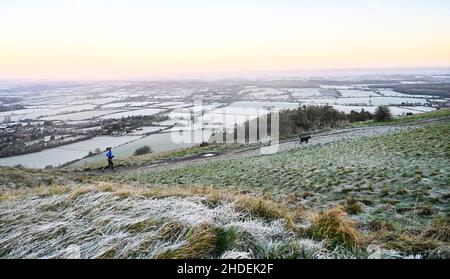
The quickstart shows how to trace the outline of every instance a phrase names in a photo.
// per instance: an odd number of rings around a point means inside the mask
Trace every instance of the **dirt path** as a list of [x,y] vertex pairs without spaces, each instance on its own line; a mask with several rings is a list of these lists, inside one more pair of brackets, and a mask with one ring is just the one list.
[[[450,121],[450,117],[444,117],[446,118],[424,120],[411,123],[393,125],[337,129],[330,131],[312,134],[312,138],[308,144],[300,144],[298,139],[287,140],[279,143],[279,152],[286,152],[301,148],[310,148],[314,146],[321,145],[346,140],[352,140],[396,133],[410,129],[416,129],[431,123]],[[180,168],[188,166],[201,166],[216,161],[233,159],[238,158],[247,158],[257,156],[267,156],[260,153],[262,145],[256,147],[227,150],[222,153],[201,154],[185,158],[165,160],[154,162],[144,166],[124,167],[118,167],[116,173],[121,174],[125,174],[141,172],[148,172],[169,169]],[[110,172],[105,172],[105,174],[110,174]]]

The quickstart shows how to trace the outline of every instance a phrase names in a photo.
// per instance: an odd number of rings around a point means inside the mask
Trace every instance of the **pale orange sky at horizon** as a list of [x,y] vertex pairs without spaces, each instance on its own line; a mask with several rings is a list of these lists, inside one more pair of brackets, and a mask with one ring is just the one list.
[[37,2],[23,0],[0,2],[0,78],[47,79],[100,79],[170,77],[223,72],[232,73],[259,71],[279,71],[313,69],[450,67],[450,33],[449,4],[442,1],[408,1],[381,1],[379,6],[373,7],[364,1],[350,0],[341,5],[325,0],[316,5],[306,1],[253,1],[249,0],[224,2],[192,0],[189,4],[178,1],[88,1],[56,1],[48,0]]

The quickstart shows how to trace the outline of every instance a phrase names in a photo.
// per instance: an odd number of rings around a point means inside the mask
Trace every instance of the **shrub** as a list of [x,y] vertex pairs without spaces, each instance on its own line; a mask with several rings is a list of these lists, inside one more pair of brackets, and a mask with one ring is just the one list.
[[152,151],[150,147],[146,145],[144,146],[143,146],[135,150],[134,155],[135,156],[143,155],[147,154],[152,153]]
[[380,106],[376,109],[374,116],[377,121],[382,122],[388,121],[392,119],[392,115],[390,110],[388,106]]

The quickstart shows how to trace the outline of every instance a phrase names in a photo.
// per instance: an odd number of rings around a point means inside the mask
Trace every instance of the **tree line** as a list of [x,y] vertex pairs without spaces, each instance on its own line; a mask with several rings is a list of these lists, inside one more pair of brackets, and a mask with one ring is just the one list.
[[[371,120],[379,122],[388,121],[392,119],[392,115],[388,106],[379,106],[374,113],[362,109],[359,111],[353,110],[347,114],[337,110],[331,106],[317,106],[312,105],[308,106],[302,106],[292,110],[284,110],[279,112],[279,134],[281,138],[286,138],[303,134],[317,130],[328,128],[332,128],[343,127],[350,123],[370,121]],[[260,135],[258,122],[261,119],[256,119],[246,122],[240,126],[235,126],[234,130],[230,131],[226,131],[213,137],[213,141],[217,140],[219,136],[223,141],[226,137],[226,133],[234,134],[234,140],[237,141],[237,133],[238,129],[244,129],[246,132],[245,139],[246,143],[249,139],[248,133],[250,125],[256,125],[257,129],[258,141],[261,140],[258,135]],[[271,116],[269,113],[267,121],[268,135],[270,135],[271,127]]]

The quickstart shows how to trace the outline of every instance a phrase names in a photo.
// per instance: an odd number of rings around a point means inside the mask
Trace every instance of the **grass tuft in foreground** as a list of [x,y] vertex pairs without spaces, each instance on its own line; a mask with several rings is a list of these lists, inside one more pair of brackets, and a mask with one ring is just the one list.
[[332,209],[321,213],[316,217],[310,230],[313,238],[318,239],[324,239],[328,242],[331,247],[345,246],[346,247],[354,247],[362,245],[364,241],[363,237],[356,227],[354,222],[349,219],[348,218],[346,213],[340,210],[336,209]]

